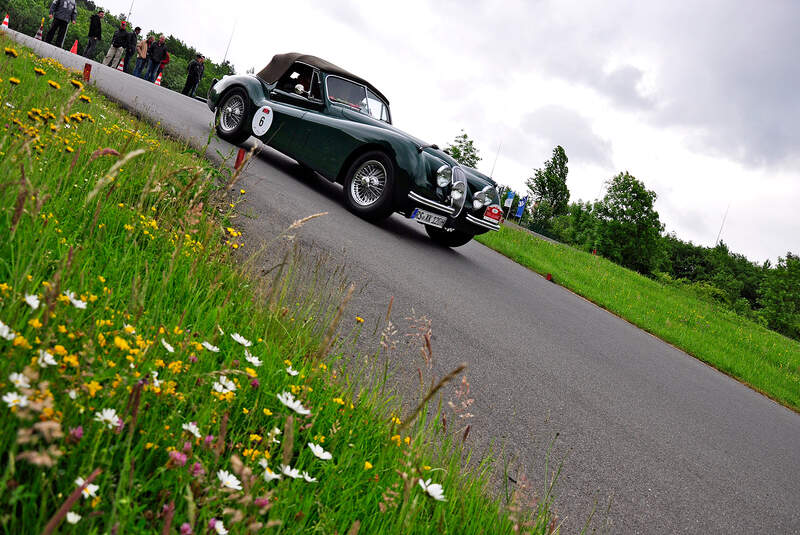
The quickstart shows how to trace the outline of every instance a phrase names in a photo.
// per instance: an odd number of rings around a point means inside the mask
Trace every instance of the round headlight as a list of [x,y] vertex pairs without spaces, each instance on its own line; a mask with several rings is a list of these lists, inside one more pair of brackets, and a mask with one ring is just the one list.
[[437,185],[441,188],[445,188],[451,183],[452,179],[452,169],[447,165],[442,165],[437,171]]
[[483,207],[484,203],[480,200],[476,198],[474,198],[472,203],[474,211],[475,210],[477,210]]
[[453,183],[451,191],[451,197],[455,200],[460,200],[464,196],[466,189],[466,182],[457,182]]

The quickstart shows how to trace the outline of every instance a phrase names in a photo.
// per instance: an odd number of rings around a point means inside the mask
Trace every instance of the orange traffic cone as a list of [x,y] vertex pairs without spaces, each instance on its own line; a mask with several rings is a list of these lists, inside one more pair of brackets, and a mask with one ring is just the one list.
[[2,23],[2,26],[8,28],[9,26],[9,14],[7,13]]
[[117,68],[118,71],[123,71],[124,73],[124,58],[121,58]]
[[78,40],[76,39],[73,45],[70,50],[71,53],[76,54],[77,54],[78,44]]
[[161,86],[162,78],[162,73],[159,73],[157,78],[155,81],[155,85],[160,86]]
[[41,41],[43,38],[43,30],[44,18],[42,18],[42,23],[41,21],[40,27],[37,31],[36,36],[35,34],[35,39]]

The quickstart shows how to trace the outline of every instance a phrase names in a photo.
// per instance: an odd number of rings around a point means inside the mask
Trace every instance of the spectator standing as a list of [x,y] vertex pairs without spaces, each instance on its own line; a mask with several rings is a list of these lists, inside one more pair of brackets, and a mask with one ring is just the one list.
[[186,82],[182,91],[182,94],[192,97],[194,97],[197,88],[204,72],[204,56],[197,54],[196,59],[192,60],[187,67],[187,77]]
[[133,69],[132,63],[132,59],[136,51],[138,39],[141,31],[141,28],[137,26],[132,33],[128,34],[129,41],[126,48],[124,66],[124,72],[131,73]]
[[132,75],[142,78],[146,70],[148,59],[148,50],[150,46],[154,41],[153,37],[148,37],[147,40],[143,39],[137,44],[136,51],[137,52],[136,65]]
[[111,45],[102,63],[113,68],[117,68],[119,62],[126,50],[129,38],[129,32],[126,31],[126,21],[122,20],[120,24],[120,28],[113,35]]
[[161,75],[166,67],[169,63],[171,59],[169,52],[167,51],[159,66],[158,71],[156,76]]
[[[46,42],[57,46],[62,47],[69,23],[75,24],[77,15],[76,0],[53,0],[49,10],[49,16],[52,21],[51,25],[45,37]],[[55,36],[55,43],[52,42]]]
[[159,39],[156,43],[151,44],[147,52],[149,59],[148,71],[145,77],[149,82],[154,82],[158,74],[162,68],[161,63],[165,59],[167,52],[164,35],[160,35]]
[[91,16],[88,37],[88,42],[84,52],[84,56],[89,59],[93,59],[96,52],[96,45],[102,38],[102,29],[101,24],[104,17],[104,11],[100,8],[96,13]]

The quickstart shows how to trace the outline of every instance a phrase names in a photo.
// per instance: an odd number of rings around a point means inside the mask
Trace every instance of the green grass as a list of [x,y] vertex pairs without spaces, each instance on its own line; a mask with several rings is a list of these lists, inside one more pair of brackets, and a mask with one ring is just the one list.
[[800,344],[750,321],[722,307],[700,299],[684,290],[657,282],[602,258],[561,244],[553,244],[537,238],[525,231],[504,227],[499,232],[480,235],[478,241],[536,272],[543,274],[551,273],[554,281],[776,400],[796,411],[800,410]]
[[[233,180],[226,167],[216,168],[189,149],[120,110],[91,88],[75,89],[69,81],[78,76],[52,61],[39,59],[0,35],[0,47],[15,47],[19,57],[3,56],[0,66],[0,319],[12,331],[0,340],[0,394],[25,396],[27,406],[0,405],[0,532],[18,534],[40,533],[77,488],[75,480],[99,469],[97,497],[79,498],[70,508],[82,518],[74,525],[61,522],[59,533],[123,533],[176,533],[187,522],[195,533],[209,533],[212,519],[222,520],[231,533],[356,533],[418,533],[512,533],[516,523],[526,522],[522,532],[552,532],[551,488],[542,488],[536,505],[525,509],[519,499],[494,499],[488,488],[492,459],[471,460],[451,428],[445,432],[441,400],[402,430],[396,423],[412,414],[382,393],[386,375],[360,375],[385,364],[385,353],[368,356],[369,367],[354,371],[343,357],[363,325],[353,314],[339,314],[344,287],[320,265],[309,266],[291,257],[265,279],[251,275],[241,254],[235,207],[246,194],[226,187]],[[276,472],[284,462],[318,479],[312,483],[284,476],[280,481],[267,481],[260,460]],[[435,501],[418,486],[419,477],[442,484],[447,501]],[[311,414],[301,415],[277,400],[281,392],[293,392]],[[217,471],[233,472],[245,487],[240,491],[223,489]],[[95,418],[103,409],[115,410],[123,425],[106,426]],[[245,347],[231,336],[235,332],[253,343],[247,350],[264,362],[259,366],[245,360]],[[333,455],[329,461],[315,458],[307,443],[317,443]],[[338,323],[346,335],[328,346],[324,335]],[[222,374],[237,385],[235,392],[214,392]],[[200,437],[182,428],[195,421]],[[27,305],[25,296],[36,296],[39,307]]]

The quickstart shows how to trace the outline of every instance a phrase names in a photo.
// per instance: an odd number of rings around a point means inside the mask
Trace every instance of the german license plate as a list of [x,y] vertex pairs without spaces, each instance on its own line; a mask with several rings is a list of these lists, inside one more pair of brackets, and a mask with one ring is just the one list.
[[445,225],[447,219],[446,217],[423,210],[417,208],[412,212],[411,219],[413,219],[420,223],[441,228]]

